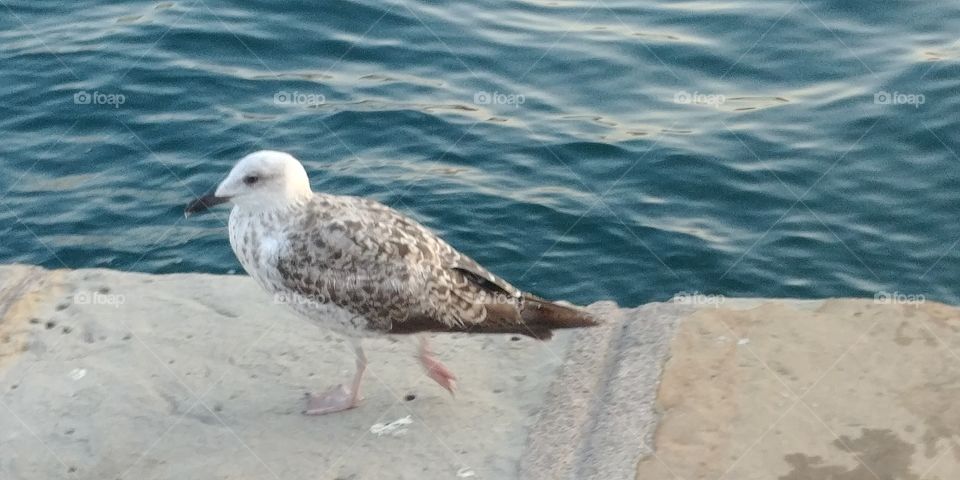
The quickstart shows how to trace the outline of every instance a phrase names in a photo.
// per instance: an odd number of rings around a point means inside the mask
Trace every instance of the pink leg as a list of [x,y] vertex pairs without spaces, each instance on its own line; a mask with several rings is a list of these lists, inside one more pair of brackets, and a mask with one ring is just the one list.
[[456,378],[433,354],[431,350],[426,336],[420,336],[419,359],[425,370],[428,376],[448,391],[453,397],[456,386],[455,382]]
[[321,394],[308,394],[307,408],[302,413],[308,415],[321,415],[346,410],[357,407],[361,400],[359,392],[361,380],[368,360],[358,342],[355,347],[356,359],[356,372],[350,389],[341,384],[334,387]]

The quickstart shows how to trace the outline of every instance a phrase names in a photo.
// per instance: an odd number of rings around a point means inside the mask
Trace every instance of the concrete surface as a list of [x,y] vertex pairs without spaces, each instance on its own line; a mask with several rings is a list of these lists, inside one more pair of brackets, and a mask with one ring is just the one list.
[[680,304],[652,304],[632,309],[619,309],[612,303],[600,303],[590,307],[608,323],[602,328],[594,328],[579,332],[573,340],[567,358],[552,385],[537,422],[529,433],[527,447],[521,462],[521,479],[587,480],[628,479],[633,476],[638,459],[650,454],[657,417],[655,406],[656,389],[673,331],[678,320],[694,309]]
[[514,336],[434,335],[436,353],[460,378],[456,399],[426,378],[414,358],[415,341],[406,337],[365,341],[370,363],[362,407],[327,417],[300,416],[303,393],[347,380],[353,369],[352,353],[342,340],[285,311],[244,276],[130,274],[104,270],[50,271],[28,266],[0,266],[0,479],[461,479],[617,479],[942,480],[960,478],[960,309],[904,297],[828,301],[736,299],[695,295],[627,310],[605,301],[588,307],[608,322],[600,328],[563,333],[547,343]]
[[[352,350],[340,340],[275,305],[246,276],[179,275],[152,276],[99,270],[57,271],[5,267],[0,274],[8,310],[0,322],[3,350],[0,378],[0,479],[280,478],[285,479],[438,478],[515,478],[518,458],[554,371],[560,365],[569,336],[561,335],[549,344],[512,336],[436,336],[435,351],[459,377],[459,394],[455,399],[423,375],[415,359],[416,344],[412,337],[365,341],[370,364],[364,384],[364,406],[334,416],[302,417],[303,393],[349,380],[354,364]],[[391,434],[373,434],[370,427],[409,416],[412,423]]]
[[[434,351],[460,377],[456,399],[423,375],[415,357],[414,337],[364,341],[370,363],[364,385],[365,405],[333,416],[302,417],[303,393],[349,380],[354,367],[353,352],[344,342],[274,304],[249,278],[240,276],[178,275],[153,276],[101,270],[51,271],[22,267],[0,267],[0,479],[311,479],[516,479],[519,457],[549,384],[565,353],[569,335],[560,335],[549,343],[505,335],[486,336],[436,335]],[[373,434],[372,427],[408,417],[411,422],[390,433]]]
[[830,480],[953,480],[960,476],[960,310],[940,304],[891,295],[877,301],[844,299],[818,302],[756,301],[700,308],[681,322],[671,347],[656,403],[662,419],[655,437],[656,453],[639,462],[636,479]]

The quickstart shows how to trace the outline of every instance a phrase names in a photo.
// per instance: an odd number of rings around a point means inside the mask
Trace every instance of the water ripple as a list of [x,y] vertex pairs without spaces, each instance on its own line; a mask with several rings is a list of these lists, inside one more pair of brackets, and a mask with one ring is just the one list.
[[0,261],[159,272],[239,270],[223,232],[226,210],[186,221],[179,214],[184,201],[216,184],[236,158],[257,148],[287,149],[305,161],[317,190],[374,197],[420,219],[495,271],[538,293],[585,302],[607,297],[631,305],[693,291],[731,295],[821,297],[900,291],[957,303],[958,213],[960,134],[958,119],[960,9],[948,5],[823,1],[633,2],[548,1],[429,3],[338,0],[323,4],[294,0],[281,4],[259,0],[240,6],[177,2],[86,4],[9,1],[11,15],[0,16],[0,233]]

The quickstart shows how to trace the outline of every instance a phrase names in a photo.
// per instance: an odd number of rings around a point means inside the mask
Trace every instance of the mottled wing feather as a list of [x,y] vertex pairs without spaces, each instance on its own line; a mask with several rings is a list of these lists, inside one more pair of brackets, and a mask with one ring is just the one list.
[[519,304],[522,293],[456,250],[420,224],[388,207],[367,199],[317,194],[297,226],[288,233],[288,244],[278,259],[278,267],[285,286],[308,300],[330,302],[368,320],[367,329],[397,332],[429,330],[510,331],[501,322],[512,323],[515,327],[520,320]]
[[357,199],[372,211],[376,211],[380,215],[393,221],[403,224],[407,227],[418,245],[429,247],[436,255],[435,260],[446,269],[460,270],[486,280],[502,292],[517,298],[521,298],[522,292],[483,267],[471,258],[459,252],[431,231],[417,222],[386,206],[372,200],[362,199]]

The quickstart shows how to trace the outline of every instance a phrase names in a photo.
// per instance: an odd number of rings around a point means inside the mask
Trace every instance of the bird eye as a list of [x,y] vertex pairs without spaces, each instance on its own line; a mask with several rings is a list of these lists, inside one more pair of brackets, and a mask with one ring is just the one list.
[[243,182],[247,185],[250,186],[255,184],[259,182],[259,177],[254,175],[250,175],[243,178]]

